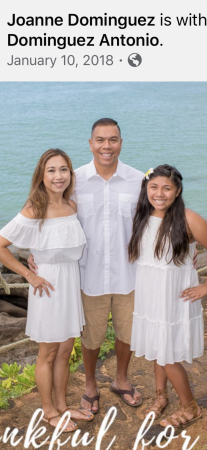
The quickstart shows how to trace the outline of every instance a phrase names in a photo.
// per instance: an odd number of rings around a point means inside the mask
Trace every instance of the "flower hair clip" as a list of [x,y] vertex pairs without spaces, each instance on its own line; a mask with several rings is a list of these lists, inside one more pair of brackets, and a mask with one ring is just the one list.
[[148,180],[149,180],[149,176],[154,173],[154,169],[152,168],[150,168],[145,174],[145,179]]

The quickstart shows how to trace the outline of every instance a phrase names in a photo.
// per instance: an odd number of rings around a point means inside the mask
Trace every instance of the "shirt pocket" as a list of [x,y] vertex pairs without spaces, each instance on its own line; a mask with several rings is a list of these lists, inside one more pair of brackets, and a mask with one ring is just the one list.
[[119,215],[123,216],[124,217],[131,217],[133,218],[135,211],[138,199],[136,195],[135,194],[119,193],[118,210]]
[[78,216],[82,217],[87,218],[94,214],[94,195],[92,194],[79,194],[77,200],[77,212]]

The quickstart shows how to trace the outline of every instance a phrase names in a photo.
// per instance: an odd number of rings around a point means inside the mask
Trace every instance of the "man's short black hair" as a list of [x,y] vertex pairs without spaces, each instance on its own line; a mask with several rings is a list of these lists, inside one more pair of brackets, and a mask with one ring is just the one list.
[[121,137],[121,131],[117,121],[114,120],[110,118],[102,118],[98,120],[93,124],[92,129],[91,135],[93,133],[94,129],[98,126],[108,126],[112,125],[113,126],[117,126],[117,127],[119,131]]

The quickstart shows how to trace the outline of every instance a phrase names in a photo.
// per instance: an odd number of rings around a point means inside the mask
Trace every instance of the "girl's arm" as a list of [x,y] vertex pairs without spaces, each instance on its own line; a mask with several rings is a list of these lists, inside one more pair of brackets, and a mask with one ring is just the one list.
[[14,272],[24,277],[28,282],[30,284],[34,287],[34,293],[36,293],[37,289],[39,289],[40,295],[41,297],[43,289],[50,298],[50,296],[49,288],[52,290],[54,290],[53,286],[43,278],[40,277],[34,274],[21,263],[17,260],[16,259],[7,247],[13,243],[9,241],[8,240],[1,236],[0,237],[0,262],[8,268]]
[[[207,221],[202,217],[196,213],[192,211],[187,209],[186,212],[186,217],[188,225],[194,241],[196,241],[200,244],[207,249]],[[181,298],[184,298],[184,301],[191,300],[191,302],[193,302],[207,295],[207,277],[206,280],[204,284],[199,285],[195,287],[189,288],[184,290],[181,295]]]

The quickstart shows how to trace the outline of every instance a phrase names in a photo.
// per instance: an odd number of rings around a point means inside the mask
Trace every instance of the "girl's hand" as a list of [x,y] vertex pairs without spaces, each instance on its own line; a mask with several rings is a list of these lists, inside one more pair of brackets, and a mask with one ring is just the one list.
[[43,290],[45,291],[48,297],[50,297],[51,296],[48,288],[49,288],[54,291],[55,290],[53,286],[43,278],[38,276],[31,272],[27,275],[27,277],[26,278],[29,284],[31,284],[34,288],[34,294],[35,296],[38,288],[40,297],[42,297],[42,294]]
[[182,292],[180,297],[185,299],[182,301],[185,301],[183,302],[190,300],[191,302],[191,303],[199,299],[200,299],[206,295],[207,295],[207,286],[205,282],[204,284],[198,285],[198,286],[186,289]]

